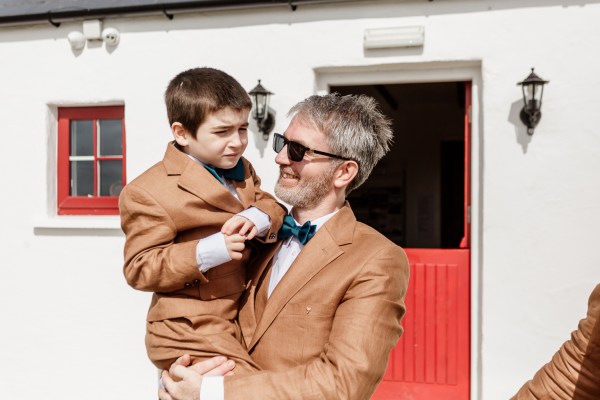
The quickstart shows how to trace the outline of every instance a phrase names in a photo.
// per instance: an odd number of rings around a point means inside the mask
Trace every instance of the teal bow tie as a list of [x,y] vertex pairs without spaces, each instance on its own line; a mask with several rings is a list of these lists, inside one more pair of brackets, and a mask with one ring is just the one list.
[[296,224],[296,223],[291,215],[286,215],[283,220],[283,224],[281,228],[278,233],[278,239],[284,239],[288,238],[295,235],[304,246],[313,236],[316,232],[316,225],[312,225],[309,221],[305,222],[302,226]]
[[224,184],[223,177],[230,180],[243,181],[244,179],[244,166],[241,158],[236,165],[230,169],[226,169],[216,168],[212,166],[207,164],[203,164],[206,169],[222,184]]

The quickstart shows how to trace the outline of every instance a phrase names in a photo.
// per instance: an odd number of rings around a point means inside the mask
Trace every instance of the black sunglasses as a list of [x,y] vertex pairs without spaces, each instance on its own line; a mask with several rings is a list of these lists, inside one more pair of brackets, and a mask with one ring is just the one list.
[[275,132],[273,140],[273,147],[274,151],[278,153],[287,145],[287,154],[289,159],[293,161],[298,162],[302,161],[306,152],[311,151],[316,154],[322,155],[334,158],[345,160],[351,160],[351,159],[337,155],[317,150],[311,149],[301,144],[287,139],[282,135]]

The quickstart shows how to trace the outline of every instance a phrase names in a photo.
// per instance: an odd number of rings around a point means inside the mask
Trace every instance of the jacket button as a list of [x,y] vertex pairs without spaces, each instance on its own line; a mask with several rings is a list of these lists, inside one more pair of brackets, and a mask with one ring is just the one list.
[[188,282],[187,281],[184,285],[185,288],[191,288],[192,286],[192,284]]

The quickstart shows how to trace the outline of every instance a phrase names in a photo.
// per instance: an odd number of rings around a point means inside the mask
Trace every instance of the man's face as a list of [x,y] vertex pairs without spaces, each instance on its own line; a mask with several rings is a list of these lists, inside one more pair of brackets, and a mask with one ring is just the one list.
[[[278,154],[275,160],[280,167],[280,175],[275,187],[275,193],[280,199],[296,208],[304,209],[316,206],[328,195],[332,195],[334,191],[333,183],[334,177],[333,173],[336,165],[331,158],[308,152],[304,156],[303,160],[298,162],[290,160],[287,154],[287,144]],[[295,117],[291,122],[284,134],[286,139],[299,143],[311,149],[331,152],[330,147],[326,145],[323,133],[307,125]]]
[[249,110],[242,110],[238,111],[230,108],[225,108],[209,115],[197,130],[195,139],[190,136],[187,139],[187,143],[186,152],[206,164],[209,164],[214,167],[227,169],[235,166],[241,157],[247,145],[248,141],[247,135]]

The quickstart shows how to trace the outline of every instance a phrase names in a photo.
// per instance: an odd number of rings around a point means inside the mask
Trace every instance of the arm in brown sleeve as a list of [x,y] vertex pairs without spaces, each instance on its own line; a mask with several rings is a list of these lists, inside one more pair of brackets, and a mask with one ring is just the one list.
[[185,282],[191,281],[195,279],[206,280],[197,267],[196,256],[196,249],[197,241],[193,241],[178,243],[174,242],[177,232],[175,225],[166,211],[151,195],[142,188],[133,184],[129,184],[123,189],[119,201],[122,228],[126,236],[124,252],[124,274],[129,284],[138,290],[158,292],[170,292],[182,289]]
[[589,299],[587,316],[579,322],[578,330],[572,332],[571,339],[564,343],[549,363],[540,369],[531,380],[526,383],[511,400],[587,400],[600,399],[600,325],[598,321],[600,317],[600,285],[597,285]]

